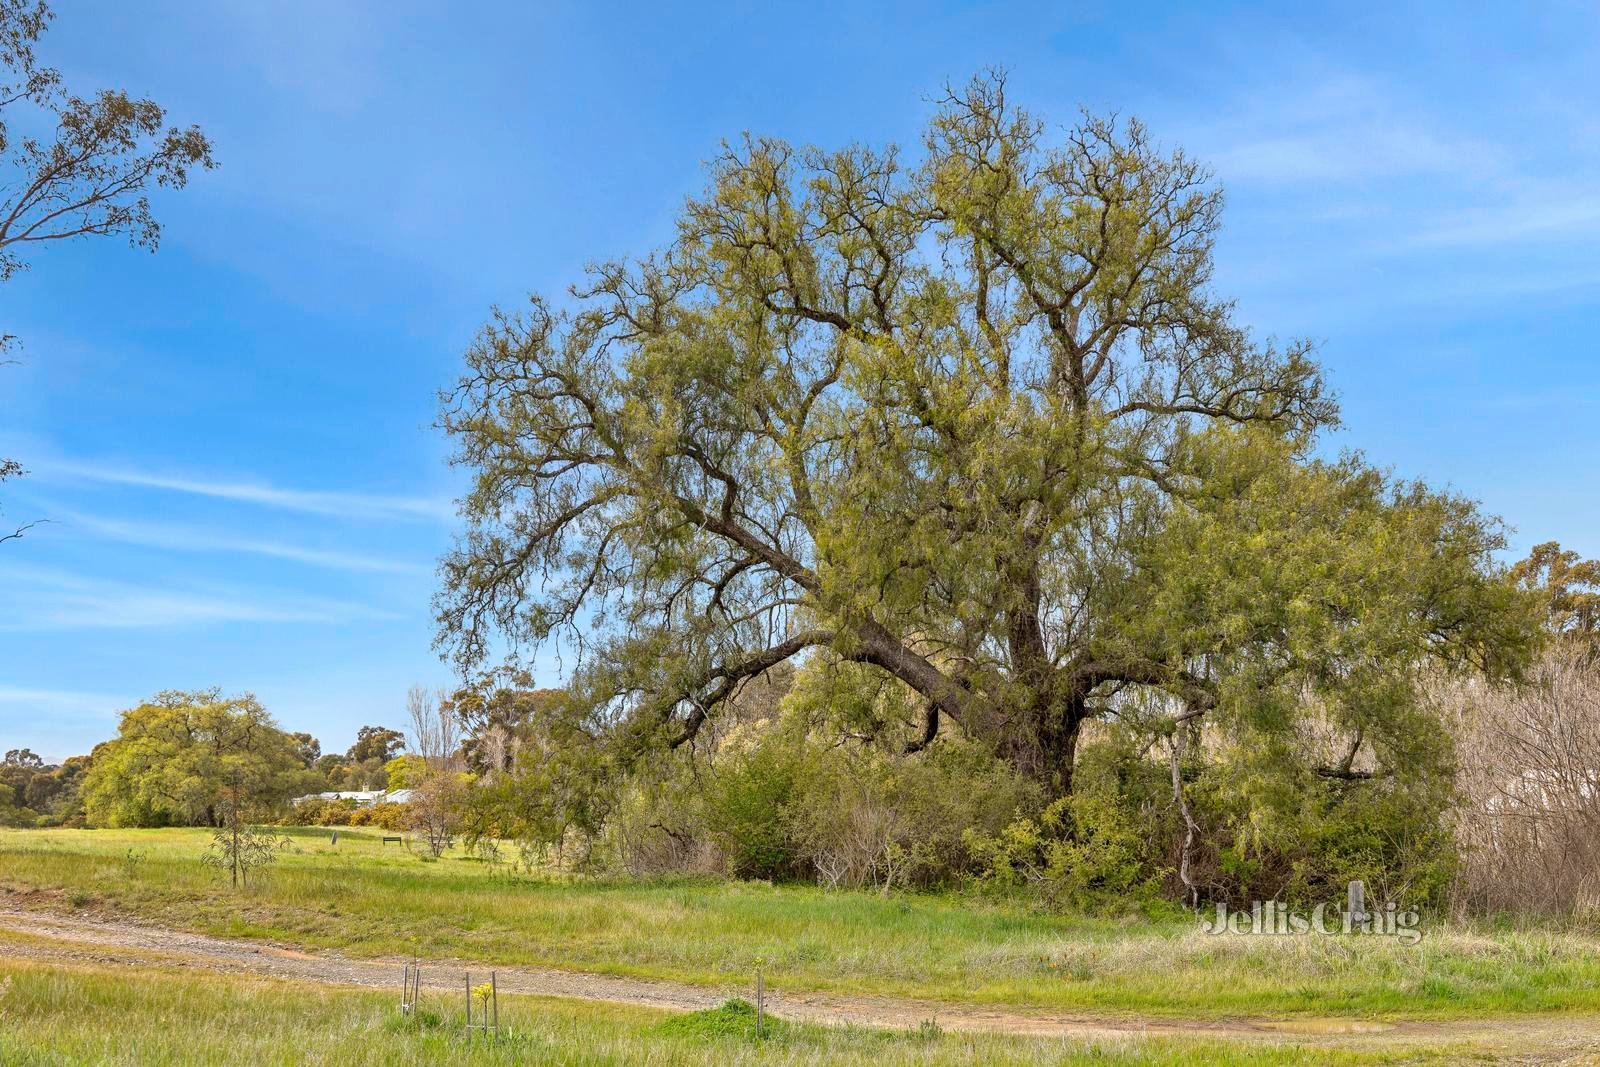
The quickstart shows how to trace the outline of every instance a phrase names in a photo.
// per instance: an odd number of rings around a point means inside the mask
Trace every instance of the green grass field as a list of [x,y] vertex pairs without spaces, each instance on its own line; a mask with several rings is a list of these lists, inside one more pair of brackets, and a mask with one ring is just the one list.
[[167,926],[235,938],[261,938],[358,957],[409,954],[456,957],[498,966],[538,965],[741,988],[759,960],[774,988],[869,993],[1023,1008],[1214,1018],[1228,1016],[1440,1018],[1550,1012],[1600,1012],[1600,939],[1553,930],[1521,932],[1429,925],[1422,943],[1409,947],[1387,938],[1206,936],[1188,918],[1088,918],[1043,915],[1021,906],[950,894],[886,896],[754,883],[601,881],[560,878],[508,880],[458,852],[432,863],[380,840],[381,831],[343,830],[334,846],[325,831],[293,830],[293,846],[257,885],[232,893],[200,862],[206,831],[0,831],[0,906],[79,909],[144,918]]
[[[214,975],[198,977],[167,970],[115,971],[82,965],[40,965],[0,960],[0,1062],[10,1067],[63,1064],[327,1064],[342,1067],[457,1064],[856,1064],[861,1065],[1054,1064],[1341,1064],[1402,1062],[1398,1056],[1272,1046],[1243,1046],[1208,1040],[1134,1038],[1092,1041],[953,1034],[931,1029],[895,1031],[769,1023],[758,1038],[750,1012],[723,1008],[684,1016],[625,1006],[524,997],[501,997],[502,1038],[496,1043],[462,1034],[459,1004],[426,995],[417,1017],[401,1017],[392,995]],[[1452,1049],[1407,1054],[1403,1062],[1457,1062]]]

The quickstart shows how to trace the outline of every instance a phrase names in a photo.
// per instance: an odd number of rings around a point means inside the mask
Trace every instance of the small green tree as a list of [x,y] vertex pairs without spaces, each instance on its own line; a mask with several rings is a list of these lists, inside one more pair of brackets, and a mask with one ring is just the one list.
[[428,777],[428,769],[425,759],[411,752],[389,759],[384,766],[387,788],[391,791],[418,788]]
[[232,886],[237,889],[241,883],[248,884],[249,874],[275,861],[278,851],[287,846],[287,839],[270,829],[249,824],[245,819],[251,803],[242,771],[236,767],[230,772],[228,782],[220,795],[223,822],[214,832],[203,861],[229,874]]

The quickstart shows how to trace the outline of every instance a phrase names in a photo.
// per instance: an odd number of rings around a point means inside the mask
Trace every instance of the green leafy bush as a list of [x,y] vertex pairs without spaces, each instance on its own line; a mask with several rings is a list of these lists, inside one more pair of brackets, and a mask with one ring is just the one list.
[[1032,801],[1033,787],[1019,780],[1004,764],[975,747],[941,743],[913,756],[892,756],[875,747],[811,746],[800,765],[799,778],[787,815],[789,838],[820,884],[831,886],[927,886],[949,881],[976,868],[967,835],[995,834]]
[[12,805],[6,804],[0,804],[0,827],[17,828],[32,828],[39,824],[40,817],[33,811]]
[[968,834],[968,845],[983,867],[981,880],[991,885],[1029,889],[1050,907],[1092,908],[1111,902],[1154,900],[1164,872],[1154,867],[1145,833],[1113,793],[1082,792],[1049,804],[1038,816],[1017,819],[997,835]]
[[410,828],[413,814],[411,805],[395,803],[382,803],[364,807],[358,807],[349,816],[349,826],[369,826],[397,832]]
[[772,733],[744,752],[726,754],[710,777],[705,790],[706,831],[725,856],[731,872],[737,877],[782,879],[804,874],[804,865],[789,832],[785,815],[795,797],[803,750],[801,745],[783,733]]
[[768,1015],[761,1021],[761,1033],[757,1034],[756,1006],[741,998],[733,998],[716,1008],[687,1013],[673,1017],[657,1025],[656,1031],[662,1034],[701,1041],[737,1039],[755,1040],[785,1039],[792,1028],[790,1024]]
[[352,821],[358,810],[354,800],[327,800],[319,798],[304,801],[289,807],[282,820],[285,825],[338,827],[353,825]]

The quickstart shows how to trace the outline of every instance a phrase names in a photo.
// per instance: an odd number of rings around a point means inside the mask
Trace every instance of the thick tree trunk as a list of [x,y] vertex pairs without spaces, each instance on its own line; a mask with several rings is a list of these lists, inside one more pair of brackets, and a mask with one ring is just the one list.
[[1000,742],[1000,754],[1018,775],[1038,783],[1047,803],[1068,796],[1072,793],[1076,750],[1086,712],[1086,702],[1080,695],[1062,700],[1042,699],[1018,717],[1019,726]]
[[[1015,739],[1016,750],[1024,759],[1012,761],[1017,770],[1039,781],[1048,802],[1070,795],[1077,741],[1086,711],[1085,692],[1066,681],[1051,661],[1043,627],[1043,588],[1038,557],[1038,536],[1026,531],[1021,561],[1007,565],[1019,600],[1007,613],[1006,627],[1011,666],[1031,703],[1022,719],[1027,735]],[[1030,507],[1024,517],[1024,529],[1032,526],[1036,511]]]
[[1048,802],[1072,795],[1076,749],[1085,713],[1085,703],[1082,697],[1075,696],[1046,709],[1038,725],[1039,766],[1038,776]]

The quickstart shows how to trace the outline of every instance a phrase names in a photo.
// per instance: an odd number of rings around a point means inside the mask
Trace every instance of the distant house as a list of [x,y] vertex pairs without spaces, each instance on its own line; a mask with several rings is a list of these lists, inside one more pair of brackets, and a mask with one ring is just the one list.
[[293,798],[290,803],[297,806],[303,803],[314,801],[336,802],[341,801],[353,801],[356,807],[368,807],[384,803],[409,803],[413,798],[416,791],[408,789],[401,789],[392,791],[380,790],[348,791],[339,791],[316,793]]

